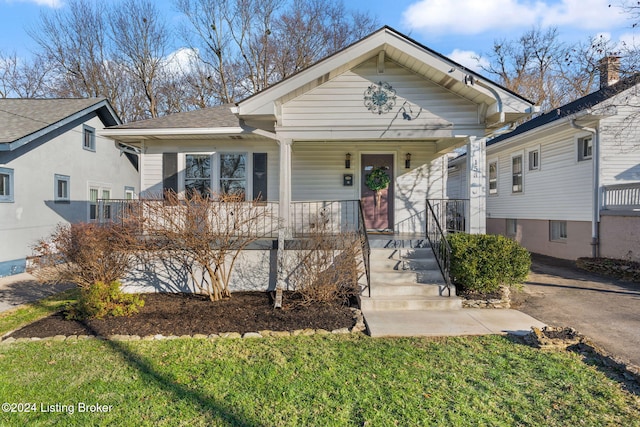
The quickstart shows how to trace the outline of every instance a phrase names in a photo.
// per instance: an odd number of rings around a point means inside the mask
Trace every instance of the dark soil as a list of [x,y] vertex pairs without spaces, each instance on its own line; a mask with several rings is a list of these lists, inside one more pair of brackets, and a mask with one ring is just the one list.
[[282,309],[274,309],[270,294],[261,292],[234,292],[231,298],[216,302],[212,302],[205,296],[193,294],[166,293],[144,294],[145,305],[138,314],[128,317],[114,317],[81,321],[66,320],[61,312],[28,325],[10,335],[15,338],[26,337],[48,337],[58,335],[97,335],[101,336],[118,335],[137,335],[141,336],[161,334],[167,336],[173,335],[216,334],[226,332],[256,332],[264,330],[281,331],[290,331],[309,328],[331,330],[355,326],[353,312],[346,306],[339,303],[319,303],[307,306],[301,306],[295,295],[285,292]]

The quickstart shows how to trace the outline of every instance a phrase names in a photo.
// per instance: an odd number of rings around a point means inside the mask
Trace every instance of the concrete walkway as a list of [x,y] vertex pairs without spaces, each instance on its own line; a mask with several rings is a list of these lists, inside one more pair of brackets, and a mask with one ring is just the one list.
[[73,287],[75,285],[63,284],[49,285],[40,283],[31,275],[27,273],[20,274],[3,277],[0,277],[0,312],[14,308],[20,305],[38,300]]
[[455,310],[416,310],[394,311],[363,311],[364,318],[371,336],[375,337],[394,336],[448,336],[471,335],[500,334],[510,333],[523,335],[531,331],[531,326],[542,327],[546,325],[528,315],[516,310],[506,309],[459,309]]

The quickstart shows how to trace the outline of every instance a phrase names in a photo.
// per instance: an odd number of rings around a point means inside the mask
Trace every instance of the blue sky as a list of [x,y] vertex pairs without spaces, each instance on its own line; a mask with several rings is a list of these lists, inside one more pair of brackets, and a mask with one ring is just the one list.
[[[586,40],[589,35],[603,34],[615,41],[633,42],[637,35],[631,27],[631,22],[618,6],[619,0],[385,0],[345,0],[345,4],[351,7],[369,11],[376,15],[381,25],[388,25],[408,35],[431,48],[465,65],[473,67],[474,63],[469,57],[489,51],[495,39],[500,38],[512,39],[535,26],[543,28],[557,25],[562,38],[568,42]],[[65,7],[65,0],[0,0],[0,51],[6,53],[15,51],[20,55],[27,55],[35,47],[25,30],[37,23],[40,12]],[[168,19],[175,15],[171,0],[156,0]],[[175,49],[181,48],[180,43],[176,40]]]

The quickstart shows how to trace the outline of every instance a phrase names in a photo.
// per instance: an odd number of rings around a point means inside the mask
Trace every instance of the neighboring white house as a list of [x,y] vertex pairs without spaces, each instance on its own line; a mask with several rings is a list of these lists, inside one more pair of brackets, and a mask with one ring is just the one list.
[[[568,259],[597,256],[640,259],[640,140],[638,132],[640,121],[640,76],[618,81],[615,71],[615,60],[603,64],[600,90],[522,124],[512,131],[489,141],[486,152],[487,232],[513,237],[532,252]],[[465,198],[467,162],[463,156],[449,163],[448,197],[453,198]]]
[[140,188],[136,155],[121,152],[111,139],[100,136],[100,129],[122,123],[105,99],[0,99],[0,277],[24,271],[26,257],[30,255],[34,242],[52,232],[58,223],[87,222],[97,217],[96,202],[98,198],[132,198]]
[[[210,187],[215,192],[231,190],[244,192],[248,200],[259,198],[276,204],[278,214],[283,220],[283,233],[290,235],[309,225],[314,213],[328,209],[337,223],[347,221],[355,214],[347,201],[362,201],[367,229],[375,232],[424,234],[426,199],[445,198],[447,154],[457,147],[467,146],[477,159],[483,159],[484,139],[497,130],[531,114],[532,103],[388,27],[383,28],[300,72],[233,106],[227,105],[112,127],[105,130],[105,136],[141,149],[141,195],[161,195],[165,188],[179,192]],[[472,185],[471,203],[481,215],[475,215],[471,223],[471,231],[484,231],[484,196]],[[366,184],[367,177],[375,170],[383,170],[392,183],[377,196]]]

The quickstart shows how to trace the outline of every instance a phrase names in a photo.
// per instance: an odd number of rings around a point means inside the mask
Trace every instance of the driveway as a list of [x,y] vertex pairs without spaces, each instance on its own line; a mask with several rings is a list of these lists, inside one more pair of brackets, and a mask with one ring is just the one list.
[[0,278],[0,312],[6,311],[19,305],[38,300],[70,288],[75,285],[66,284],[48,285],[39,283],[33,276],[27,273],[17,274]]
[[599,276],[576,268],[573,262],[533,254],[531,272],[522,292],[514,293],[513,307],[549,325],[572,327],[612,354],[635,365],[640,367],[640,283],[632,283]]

